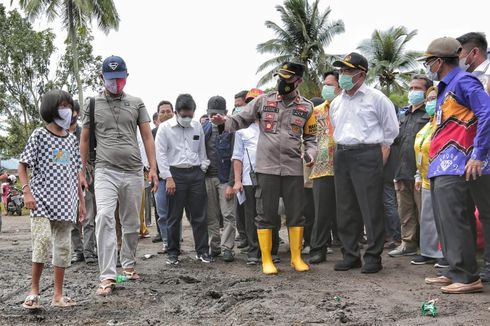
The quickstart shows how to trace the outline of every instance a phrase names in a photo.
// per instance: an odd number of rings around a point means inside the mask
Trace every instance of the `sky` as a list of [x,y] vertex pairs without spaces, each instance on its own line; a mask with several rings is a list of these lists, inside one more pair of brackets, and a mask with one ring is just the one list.
[[[137,1],[114,0],[121,19],[119,30],[105,34],[93,26],[94,42],[94,54],[104,57],[115,55],[123,57],[127,64],[129,75],[125,91],[144,100],[150,115],[156,111],[158,102],[165,99],[174,103],[179,94],[190,93],[197,102],[197,116],[204,115],[209,97],[216,95],[225,97],[229,111],[233,109],[234,96],[237,92],[255,87],[260,77],[256,72],[259,65],[272,56],[258,54],[255,49],[258,44],[274,37],[264,24],[267,19],[280,24],[279,13],[274,8],[283,1],[273,0],[194,0],[160,1],[141,0]],[[369,38],[375,29],[384,30],[392,26],[405,26],[410,30],[418,29],[418,34],[409,44],[409,49],[423,51],[433,39],[444,36],[457,37],[467,32],[474,31],[484,32],[490,37],[490,25],[488,19],[490,2],[485,0],[463,2],[454,0],[440,1],[414,0],[410,1],[376,0],[367,1],[321,0],[321,8],[331,7],[330,19],[342,19],[345,25],[345,33],[336,36],[326,50],[330,55],[354,52],[361,41]],[[62,51],[66,33],[56,21],[49,23],[40,19],[32,25],[38,30],[52,28],[57,35],[56,46]],[[0,0],[8,8],[15,8],[17,1],[10,7],[10,0]]]

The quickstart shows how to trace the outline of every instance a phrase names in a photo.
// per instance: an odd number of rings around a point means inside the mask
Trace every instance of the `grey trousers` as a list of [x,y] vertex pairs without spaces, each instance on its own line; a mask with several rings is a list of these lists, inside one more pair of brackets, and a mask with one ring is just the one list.
[[426,189],[422,188],[421,193],[421,203],[420,226],[420,254],[423,256],[433,258],[443,258],[442,252],[439,248],[439,239],[435,222],[432,204],[431,193],[430,189]]
[[110,279],[115,280],[117,273],[116,268],[117,254],[116,231],[115,226],[116,222],[114,217],[116,206],[119,200],[119,215],[121,223],[122,239],[122,244],[120,254],[120,260],[123,268],[132,268],[136,263],[135,258],[139,235],[139,213],[142,199],[143,177],[143,171],[137,172],[131,172],[106,168],[96,168],[95,173],[95,190],[96,204],[98,209],[96,219],[96,234],[98,259],[100,274],[100,281]]
[[[207,209],[208,227],[209,241],[211,252],[219,252],[221,247],[225,250],[231,250],[234,248],[234,244],[236,232],[235,209],[235,202],[234,198],[228,201],[225,197],[225,190],[228,184],[221,184],[217,177],[206,177],[205,184],[206,182],[207,200],[208,204]],[[220,237],[220,216],[223,215],[223,232]]]
[[468,210],[468,205],[470,198],[469,186],[470,182],[466,182],[464,176],[438,176],[431,179],[431,192],[433,208],[437,230],[441,242],[443,254],[450,266],[449,270],[444,275],[448,277],[455,283],[472,283],[479,279],[477,262],[476,261],[476,245],[470,220],[471,217]]
[[[86,218],[81,226],[80,223],[74,224],[71,234],[72,244],[73,251],[78,254],[83,254],[85,258],[90,257],[95,257],[95,224],[96,208],[95,197],[93,191],[93,184],[85,192]],[[82,238],[82,233],[83,235],[83,241]]]

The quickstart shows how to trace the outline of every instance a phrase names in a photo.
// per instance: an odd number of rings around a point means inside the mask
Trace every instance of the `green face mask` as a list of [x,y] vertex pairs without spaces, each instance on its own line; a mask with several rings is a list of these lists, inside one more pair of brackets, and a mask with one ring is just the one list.
[[325,85],[324,85],[322,89],[321,95],[324,100],[332,101],[335,97],[335,86]]
[[[351,76],[352,75],[341,74],[339,77],[339,86],[343,89],[347,91],[351,90],[355,85],[353,82],[353,77],[360,73],[360,72],[356,74]],[[357,82],[356,83],[357,85]]]
[[436,105],[436,101],[435,99],[431,101],[428,101],[425,105],[425,110],[428,115],[432,117],[435,113]]

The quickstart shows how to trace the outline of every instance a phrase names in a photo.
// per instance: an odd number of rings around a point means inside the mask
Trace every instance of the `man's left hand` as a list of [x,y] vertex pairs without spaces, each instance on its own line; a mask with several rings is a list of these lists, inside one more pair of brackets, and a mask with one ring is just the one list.
[[473,178],[473,180],[477,180],[477,176],[482,176],[483,165],[483,161],[478,160],[470,159],[467,163],[465,167],[466,175],[466,181],[470,181],[471,175]]
[[225,189],[225,196],[226,200],[230,200],[234,198],[235,193],[232,187],[228,185],[227,185]]
[[156,193],[158,189],[159,181],[158,177],[154,169],[150,169],[149,174],[149,180],[151,183],[152,187],[151,191],[152,193]]

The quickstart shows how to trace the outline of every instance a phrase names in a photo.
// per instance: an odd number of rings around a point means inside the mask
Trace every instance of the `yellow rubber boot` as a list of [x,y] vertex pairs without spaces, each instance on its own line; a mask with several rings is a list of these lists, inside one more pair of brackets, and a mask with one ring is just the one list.
[[277,274],[278,272],[272,260],[271,252],[272,246],[272,229],[257,229],[258,239],[261,252],[262,262],[262,269],[264,274],[268,275]]
[[304,228],[302,227],[289,227],[289,239],[291,255],[291,265],[296,271],[301,272],[307,271],[311,268],[304,262],[301,256],[301,252],[303,236]]

